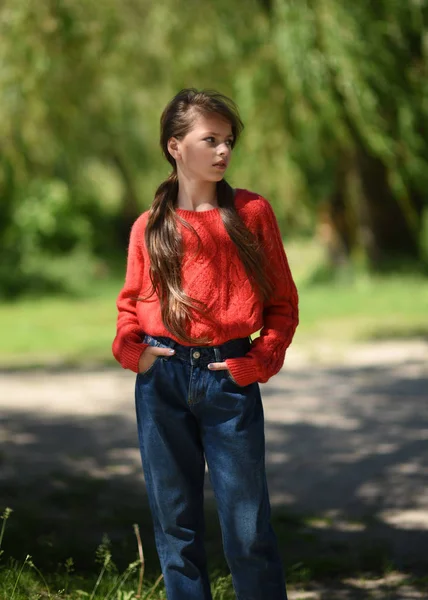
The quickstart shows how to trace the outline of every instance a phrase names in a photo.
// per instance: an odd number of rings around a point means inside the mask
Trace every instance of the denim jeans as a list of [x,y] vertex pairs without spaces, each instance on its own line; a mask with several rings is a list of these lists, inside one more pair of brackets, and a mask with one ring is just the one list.
[[270,524],[270,507],[265,470],[264,416],[258,382],[242,387],[235,383],[227,370],[211,371],[207,368],[208,363],[245,355],[251,346],[248,338],[233,340],[217,347],[185,347],[168,338],[145,336],[144,341],[150,345],[175,348],[174,356],[158,357],[147,371],[136,376],[136,406],[139,440],[148,497],[153,519],[156,544],[169,600],[211,600],[204,541],[203,487],[206,461],[217,504],[225,554],[238,600],[287,600],[285,582],[275,535]]

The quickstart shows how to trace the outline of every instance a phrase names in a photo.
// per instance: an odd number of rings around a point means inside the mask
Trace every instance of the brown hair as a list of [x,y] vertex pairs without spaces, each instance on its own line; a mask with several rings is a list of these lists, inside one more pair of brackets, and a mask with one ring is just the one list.
[[[206,306],[201,302],[191,298],[183,292],[181,279],[182,243],[180,234],[176,225],[178,220],[186,227],[195,231],[193,227],[178,215],[174,209],[178,193],[178,181],[176,163],[168,150],[168,142],[171,137],[182,139],[191,129],[195,114],[218,114],[227,120],[231,125],[233,137],[232,148],[236,143],[243,128],[236,105],[230,99],[215,91],[206,90],[199,92],[194,89],[182,89],[169,103],[161,115],[161,134],[160,141],[163,153],[174,169],[169,177],[158,187],[150,212],[145,234],[145,239],[150,259],[150,276],[153,289],[150,295],[157,294],[160,300],[162,320],[166,329],[182,342],[202,344],[211,343],[211,339],[192,339],[187,333],[187,325],[191,317],[191,311],[196,310],[208,317]],[[234,202],[234,191],[224,179],[216,183],[217,200],[222,220],[226,230],[238,249],[238,253],[253,287],[263,298],[267,298],[273,289],[264,271],[264,257],[256,238],[246,227],[236,210]]]

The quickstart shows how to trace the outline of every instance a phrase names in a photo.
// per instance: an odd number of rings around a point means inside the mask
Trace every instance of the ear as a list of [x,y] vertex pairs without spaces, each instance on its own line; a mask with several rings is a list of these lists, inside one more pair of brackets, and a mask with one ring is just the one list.
[[177,138],[173,137],[168,140],[168,150],[171,156],[176,160],[180,159],[181,158],[180,145],[179,141]]

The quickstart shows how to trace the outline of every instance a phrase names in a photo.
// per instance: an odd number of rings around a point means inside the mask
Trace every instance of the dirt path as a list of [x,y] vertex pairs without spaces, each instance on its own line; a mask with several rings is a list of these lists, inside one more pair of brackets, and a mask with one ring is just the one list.
[[[428,564],[427,554],[428,542],[428,341],[415,341],[358,345],[346,348],[315,346],[305,353],[292,349],[280,374],[262,387],[265,408],[268,474],[273,504],[297,515],[306,515],[306,526],[339,543],[356,544],[368,537],[387,544],[393,556],[402,566]],[[2,415],[0,426],[0,483],[8,491],[17,483],[53,481],[57,475],[119,481],[133,489],[142,478],[135,428],[133,396],[134,375],[118,369],[91,371],[7,373],[0,374],[0,404]],[[318,591],[306,598],[328,598]],[[32,485],[32,494],[37,495],[37,486]],[[401,595],[396,598],[417,597]]]

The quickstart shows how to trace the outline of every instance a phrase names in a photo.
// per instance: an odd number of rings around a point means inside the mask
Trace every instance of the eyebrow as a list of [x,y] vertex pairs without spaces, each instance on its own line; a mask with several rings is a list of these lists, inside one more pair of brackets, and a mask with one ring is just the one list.
[[[206,132],[202,135],[211,135],[219,137],[221,137],[221,134],[217,132],[207,131],[209,132]],[[233,132],[225,136],[227,138],[234,138]]]

